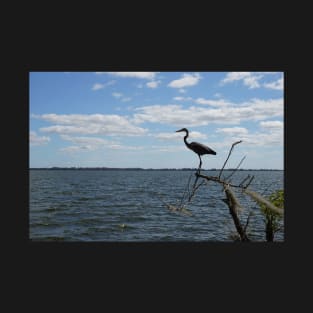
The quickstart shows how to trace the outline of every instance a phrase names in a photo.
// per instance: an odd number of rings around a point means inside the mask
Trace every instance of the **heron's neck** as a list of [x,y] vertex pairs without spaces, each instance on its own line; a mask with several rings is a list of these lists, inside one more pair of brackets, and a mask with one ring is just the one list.
[[188,145],[189,147],[189,143],[187,141],[188,135],[189,137],[188,131],[184,137],[184,141],[187,147]]

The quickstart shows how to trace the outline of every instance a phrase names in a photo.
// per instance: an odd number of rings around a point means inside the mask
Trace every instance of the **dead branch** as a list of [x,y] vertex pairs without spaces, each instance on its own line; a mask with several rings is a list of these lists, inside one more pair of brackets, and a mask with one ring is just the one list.
[[248,179],[250,178],[250,174],[248,174],[239,184],[239,185],[237,186],[242,187],[244,182]]
[[256,201],[260,203],[262,203],[267,207],[274,212],[282,215],[283,214],[283,210],[279,208],[278,208],[273,204],[263,197],[258,193],[254,191],[250,190],[247,189],[248,185],[253,181],[254,176],[252,176],[246,186],[243,187],[241,184],[237,185],[231,184],[217,177],[213,176],[208,176],[200,174],[197,174],[198,176],[203,178],[209,181],[214,181],[226,186],[237,188],[239,188],[245,193],[251,197]]
[[241,186],[229,183],[224,180],[220,179],[219,177],[213,176],[209,176],[201,174],[199,174],[197,173],[196,175],[205,179],[209,181],[214,181],[224,185],[225,183],[225,185],[229,185],[230,187],[241,188]]
[[163,203],[166,208],[172,212],[177,212],[190,216],[192,216],[192,213],[187,209],[183,206],[179,206],[179,207],[166,203],[159,195],[157,195],[158,199]]
[[254,174],[250,179],[246,185],[245,187],[244,185],[244,189],[248,189],[246,188],[250,185],[254,178]]
[[245,155],[241,160],[237,166],[231,174],[224,179],[227,180],[238,170],[238,169],[246,157]]
[[245,189],[244,187],[243,192],[248,195],[256,201],[256,202],[264,204],[266,207],[275,213],[282,215],[284,214],[284,210],[277,207],[272,203],[266,199],[256,192],[251,190]]
[[225,185],[224,188],[225,192],[228,197],[227,197],[229,201],[227,202],[230,204],[231,204],[236,213],[240,212],[242,211],[242,207],[239,202],[239,201],[235,195],[232,189],[227,185]]
[[252,211],[249,211],[248,217],[247,218],[246,223],[244,227],[244,228],[245,233],[248,226],[250,220],[251,214],[252,216]]
[[197,176],[193,185],[192,191],[191,191],[189,195],[188,202],[190,202],[192,198],[195,194],[195,193],[200,186],[204,184],[204,180],[197,185],[196,184],[199,178],[199,176]]
[[218,178],[220,178],[224,168],[230,156],[235,145],[236,145],[242,142],[242,140],[241,140],[239,141],[238,141],[232,144],[232,146],[230,150],[227,158],[226,161],[225,161],[223,166],[221,170],[220,171]]
[[236,229],[242,241],[250,241],[246,234],[245,230],[242,226],[237,214],[237,213],[241,206],[240,205],[238,200],[235,195],[231,189],[228,185],[225,185],[225,193],[227,197],[228,201],[227,202],[231,216],[232,216]]

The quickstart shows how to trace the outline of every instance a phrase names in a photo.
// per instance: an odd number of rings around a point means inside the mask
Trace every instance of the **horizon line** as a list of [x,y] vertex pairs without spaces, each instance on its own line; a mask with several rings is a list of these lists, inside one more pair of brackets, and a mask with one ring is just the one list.
[[[161,168],[152,168],[132,167],[113,167],[97,166],[93,167],[75,166],[70,166],[66,167],[60,166],[52,166],[50,167],[29,167],[29,169],[104,169],[108,170],[112,169],[112,170],[116,169],[121,170],[125,169],[144,170],[197,170],[197,168],[181,167],[183,168],[165,168],[167,167]],[[283,171],[285,169],[267,168],[241,168],[236,170],[239,170],[237,171],[244,170],[279,170]],[[217,170],[221,170],[221,168],[210,168],[208,169],[202,168],[202,170],[211,170],[215,171]],[[224,168],[224,170],[235,170],[235,168]]]

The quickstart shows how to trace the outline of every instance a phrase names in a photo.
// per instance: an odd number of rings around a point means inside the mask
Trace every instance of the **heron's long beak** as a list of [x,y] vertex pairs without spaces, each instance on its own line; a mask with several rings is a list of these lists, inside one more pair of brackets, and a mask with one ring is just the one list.
[[176,132],[180,132],[185,130],[183,129],[179,129],[181,130],[177,130]]

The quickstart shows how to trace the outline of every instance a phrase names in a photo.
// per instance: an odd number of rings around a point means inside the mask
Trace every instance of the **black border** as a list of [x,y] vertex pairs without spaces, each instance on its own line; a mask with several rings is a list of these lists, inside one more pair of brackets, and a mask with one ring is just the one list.
[[[217,51],[213,54],[189,55],[188,59],[183,55],[160,59],[154,56],[143,63],[140,55],[133,59],[134,53],[127,58],[119,53],[112,62],[112,56],[102,50],[103,54],[95,56],[90,54],[85,56],[86,63],[74,55],[69,58],[70,53],[58,54],[58,58],[50,52],[37,60],[38,53],[34,54],[32,59],[27,56],[18,62],[18,67],[12,80],[14,88],[12,94],[12,116],[16,117],[18,128],[11,139],[13,151],[18,151],[9,157],[15,163],[10,173],[15,172],[10,184],[12,202],[10,208],[14,212],[11,218],[10,231],[12,243],[8,243],[10,252],[16,252],[17,256],[13,263],[16,269],[24,262],[23,268],[33,272],[46,273],[50,277],[59,271],[64,274],[69,273],[73,276],[86,274],[86,267],[91,275],[95,275],[98,270],[105,273],[109,276],[122,274],[135,280],[135,274],[144,270],[157,280],[157,273],[164,271],[170,275],[185,275],[191,272],[198,277],[210,272],[210,280],[218,281],[223,279],[246,283],[252,275],[256,281],[264,281],[263,269],[276,276],[276,280],[284,281],[284,276],[290,263],[290,256],[298,250],[303,239],[299,236],[296,224],[300,217],[295,212],[295,203],[294,192],[297,188],[293,179],[291,159],[295,158],[295,152],[292,156],[291,141],[290,117],[294,114],[293,105],[295,98],[290,92],[296,80],[293,71],[278,51],[261,56],[261,52],[256,55],[248,53],[236,60],[239,54],[233,51],[218,55]],[[28,173],[29,159],[28,136],[29,132],[28,87],[28,71],[113,71],[115,70],[161,71],[285,71],[285,178],[286,204],[285,241],[281,243],[182,243],[112,243],[94,242],[90,243],[32,242],[28,241]]]

